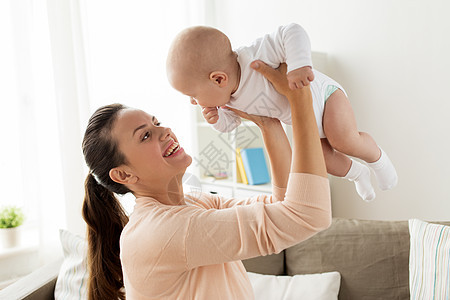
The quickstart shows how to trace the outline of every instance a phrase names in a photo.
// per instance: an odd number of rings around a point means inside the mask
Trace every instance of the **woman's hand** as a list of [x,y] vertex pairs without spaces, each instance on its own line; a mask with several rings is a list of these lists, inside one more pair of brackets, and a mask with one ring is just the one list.
[[260,61],[253,61],[251,67],[261,74],[271,82],[276,90],[281,94],[287,97],[291,107],[292,131],[293,129],[292,142],[292,159],[291,172],[296,173],[306,173],[318,175],[327,178],[327,174],[322,149],[312,103],[312,97],[310,88],[308,86],[301,89],[290,90],[286,75],[286,65],[280,65],[280,70],[276,70],[268,66],[264,63]]
[[286,188],[289,175],[292,151],[288,139],[279,119],[262,116],[252,115],[230,107],[222,107],[225,109],[229,109],[238,115],[238,116],[253,122],[260,128],[271,167],[272,180],[272,184],[277,187],[282,188]]
[[220,108],[229,110],[233,112],[240,117],[246,119],[255,123],[261,130],[265,128],[266,126],[270,126],[281,122],[278,119],[264,116],[260,116],[251,114],[247,114],[247,113],[227,106],[223,106]]
[[279,65],[278,69],[274,69],[266,65],[264,62],[258,60],[253,62],[249,65],[255,70],[260,73],[269,80],[277,91],[279,93],[287,97],[288,100],[291,101],[294,99],[298,99],[304,94],[309,92],[309,89],[298,89],[292,90],[289,86],[289,84],[286,73],[287,73],[287,65],[284,63]]

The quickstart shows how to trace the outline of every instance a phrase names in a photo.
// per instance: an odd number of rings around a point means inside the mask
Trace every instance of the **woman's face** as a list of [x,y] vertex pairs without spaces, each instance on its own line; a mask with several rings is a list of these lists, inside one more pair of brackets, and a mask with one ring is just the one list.
[[156,117],[150,115],[140,110],[132,109],[125,109],[119,112],[112,130],[112,136],[118,143],[119,149],[125,156],[127,170],[138,178],[138,184],[146,186],[151,186],[157,183],[169,182],[175,176],[183,173],[192,161],[192,158],[184,152],[183,148],[179,145],[176,137],[170,128],[162,127]]

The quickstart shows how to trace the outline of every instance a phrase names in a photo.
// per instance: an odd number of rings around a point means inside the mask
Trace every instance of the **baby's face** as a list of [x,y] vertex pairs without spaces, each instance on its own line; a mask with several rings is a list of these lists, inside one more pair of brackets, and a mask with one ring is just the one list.
[[231,94],[228,88],[222,88],[215,84],[211,81],[206,79],[202,81],[198,80],[191,80],[188,82],[185,80],[176,80],[179,78],[171,78],[170,82],[174,88],[185,95],[189,96],[191,104],[195,105],[199,105],[203,107],[214,107],[226,105],[230,100]]
[[193,84],[188,91],[184,92],[184,94],[190,97],[191,104],[197,105],[197,104],[203,107],[214,107],[226,105],[230,100],[230,93],[225,89],[221,88],[214,84],[210,81],[206,81],[202,83]]

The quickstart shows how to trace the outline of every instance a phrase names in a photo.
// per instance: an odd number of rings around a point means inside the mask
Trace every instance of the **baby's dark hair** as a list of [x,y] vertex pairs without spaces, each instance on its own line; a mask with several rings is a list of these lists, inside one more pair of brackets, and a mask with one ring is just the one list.
[[125,157],[118,148],[118,144],[111,135],[114,123],[120,110],[128,108],[121,104],[112,104],[101,107],[95,111],[89,120],[82,144],[83,153],[86,163],[90,170],[85,182],[85,196],[82,211],[83,217],[87,224],[88,258],[89,279],[88,284],[88,299],[93,300],[102,299],[125,299],[125,295],[122,289],[124,285],[120,257],[120,250],[119,241],[121,232],[128,221],[128,217],[120,203],[114,194],[125,194],[131,191],[127,187],[112,180],[108,174],[111,169],[126,163]]

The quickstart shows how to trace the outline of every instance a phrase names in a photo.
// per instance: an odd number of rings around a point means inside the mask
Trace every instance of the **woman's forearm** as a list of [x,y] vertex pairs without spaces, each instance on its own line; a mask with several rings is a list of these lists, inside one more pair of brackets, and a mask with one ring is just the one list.
[[265,146],[269,159],[271,168],[272,180],[272,184],[277,187],[286,188],[289,176],[292,152],[289,141],[279,120],[274,119],[270,122],[266,122],[262,125],[259,125],[264,141]]
[[290,90],[286,76],[287,67],[286,64],[280,64],[278,71],[271,68],[261,61],[254,61],[250,66],[268,79],[279,93],[287,97],[291,107],[291,114],[293,133],[291,173],[306,173],[318,175],[323,177],[327,177],[326,167],[322,151],[321,144],[312,104],[312,97],[309,85],[300,89]]
[[291,172],[298,173],[308,173],[327,177],[327,173],[321,146],[319,135],[312,104],[312,97],[310,87],[308,86],[287,95],[291,108],[293,135],[293,155],[291,168]]

